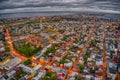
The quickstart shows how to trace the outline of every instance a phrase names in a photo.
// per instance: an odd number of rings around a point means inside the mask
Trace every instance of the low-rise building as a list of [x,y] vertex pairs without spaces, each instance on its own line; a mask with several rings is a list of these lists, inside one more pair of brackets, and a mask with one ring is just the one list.
[[34,73],[35,71],[35,70],[29,67],[22,64],[19,64],[19,68],[20,66],[23,70],[24,71],[28,73]]
[[22,60],[20,58],[16,57],[14,58],[4,65],[4,68],[8,70],[9,70],[13,68],[19,64]]
[[46,72],[45,70],[41,70],[38,74],[38,75],[33,78],[32,80],[39,80],[45,76]]
[[33,68],[35,71],[39,70],[42,65],[39,64],[37,65]]

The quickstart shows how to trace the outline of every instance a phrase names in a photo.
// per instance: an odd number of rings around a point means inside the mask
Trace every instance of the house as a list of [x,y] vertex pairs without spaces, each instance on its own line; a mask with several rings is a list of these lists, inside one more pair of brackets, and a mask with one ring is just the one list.
[[36,71],[40,69],[42,65],[38,64],[39,65],[36,65],[33,69]]
[[74,62],[67,62],[69,63],[65,63],[64,66],[70,68],[72,67],[73,63]]
[[38,75],[33,78],[32,80],[39,80],[45,76],[46,72],[45,70],[41,70],[38,74]]
[[0,80],[8,80],[14,76],[16,72],[17,71],[13,70],[8,73],[1,79]]
[[24,71],[28,73],[32,73],[30,74],[34,73],[35,70],[29,67],[22,64],[19,64],[19,68],[20,66],[23,70]]
[[4,46],[3,41],[0,41],[0,52],[1,52],[5,51],[5,47]]
[[4,27],[2,26],[0,26],[0,32],[4,32]]

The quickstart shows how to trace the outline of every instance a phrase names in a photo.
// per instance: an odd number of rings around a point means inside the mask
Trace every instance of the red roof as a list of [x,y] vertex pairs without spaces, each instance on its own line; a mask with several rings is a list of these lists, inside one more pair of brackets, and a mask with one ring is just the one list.
[[15,67],[14,70],[17,71],[21,68],[19,67]]
[[103,65],[99,65],[98,67],[102,69],[103,69]]
[[48,69],[46,67],[44,70],[48,71]]
[[59,78],[58,76],[57,80],[61,80],[60,76]]
[[65,75],[63,72],[62,74],[63,78]]

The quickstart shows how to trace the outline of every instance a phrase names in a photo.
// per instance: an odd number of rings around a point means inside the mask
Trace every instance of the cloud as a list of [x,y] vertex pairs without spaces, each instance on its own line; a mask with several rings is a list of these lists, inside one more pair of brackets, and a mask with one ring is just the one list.
[[84,11],[89,12],[98,12],[111,13],[115,13],[120,14],[120,0],[4,0],[0,1],[0,14],[9,13],[24,12],[42,12],[47,11],[45,12],[53,11],[57,11],[61,12],[60,11],[64,12],[68,11],[68,12],[70,11],[77,12],[75,11],[80,12]]

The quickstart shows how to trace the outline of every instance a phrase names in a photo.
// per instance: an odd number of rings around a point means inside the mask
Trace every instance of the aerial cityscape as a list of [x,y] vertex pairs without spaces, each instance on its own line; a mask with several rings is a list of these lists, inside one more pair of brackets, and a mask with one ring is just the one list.
[[0,80],[120,80],[120,11],[119,0],[61,0],[40,0],[42,1],[36,0],[0,0]]

